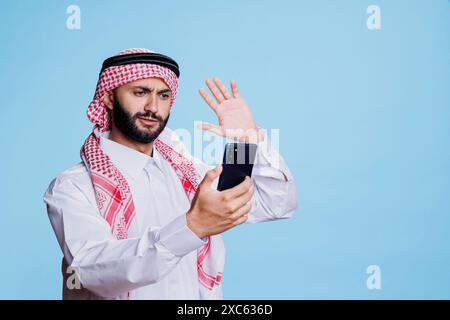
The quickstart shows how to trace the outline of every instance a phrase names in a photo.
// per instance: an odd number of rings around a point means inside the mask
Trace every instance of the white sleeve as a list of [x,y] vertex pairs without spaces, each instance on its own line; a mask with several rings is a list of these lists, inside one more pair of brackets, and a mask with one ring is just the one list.
[[282,157],[272,146],[267,137],[263,141],[258,143],[257,151],[251,179],[253,186],[254,184],[255,192],[252,201],[252,209],[250,214],[246,223],[254,223],[280,219],[291,218],[297,207],[297,197],[296,188],[293,176]]
[[205,243],[187,227],[185,214],[178,217],[163,227],[150,227],[139,237],[122,240],[116,240],[113,236],[109,225],[106,220],[102,218],[96,206],[89,201],[83,189],[69,178],[57,178],[52,181],[44,196],[49,218],[67,262],[77,274],[83,287],[102,297],[113,298],[139,287],[154,283],[158,281],[173,269],[183,256],[199,248]]

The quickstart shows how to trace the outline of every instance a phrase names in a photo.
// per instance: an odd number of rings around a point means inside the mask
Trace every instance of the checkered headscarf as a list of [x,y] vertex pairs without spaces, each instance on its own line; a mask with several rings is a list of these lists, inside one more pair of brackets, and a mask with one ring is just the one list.
[[[99,141],[101,132],[110,130],[110,116],[103,99],[105,93],[129,82],[145,78],[156,77],[163,79],[172,92],[171,107],[176,97],[178,82],[176,74],[168,68],[153,64],[135,63],[108,67],[100,74],[93,100],[89,105],[87,113],[88,117],[95,125],[92,132],[88,137],[81,149],[81,157],[89,172],[92,180],[99,211],[102,216],[110,224],[112,233],[118,240],[128,238],[131,232],[135,234],[132,221],[136,214],[130,188],[126,180],[119,170],[114,166],[107,154],[102,151]],[[221,298],[221,291],[217,289],[220,283],[223,269],[225,252],[221,236],[209,236],[207,243],[197,251],[197,267],[200,284],[200,294],[202,299],[210,299]],[[180,179],[189,200],[192,201],[199,183],[199,178],[194,166],[188,155],[182,154],[170,139],[162,139],[162,134],[154,141],[154,146],[171,165]],[[154,52],[147,49],[130,49],[119,52],[117,55]]]
[[[100,131],[108,131],[110,124],[109,114],[106,110],[103,100],[105,93],[125,84],[129,82],[145,78],[156,77],[163,79],[169,87],[171,91],[171,107],[175,101],[178,85],[178,79],[175,73],[169,69],[158,65],[139,63],[137,64],[128,64],[110,67],[106,69],[100,74],[94,98],[89,105],[87,114],[89,119],[94,123],[97,124]],[[117,56],[136,53],[153,53],[155,52],[147,49],[126,49],[115,55]]]

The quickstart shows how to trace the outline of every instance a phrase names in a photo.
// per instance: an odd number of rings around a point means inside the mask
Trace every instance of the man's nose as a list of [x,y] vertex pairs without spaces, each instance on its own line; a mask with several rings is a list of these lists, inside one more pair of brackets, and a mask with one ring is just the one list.
[[156,97],[152,97],[154,96],[152,94],[151,96],[145,105],[144,108],[145,111],[151,111],[153,113],[157,113],[158,111],[158,103]]

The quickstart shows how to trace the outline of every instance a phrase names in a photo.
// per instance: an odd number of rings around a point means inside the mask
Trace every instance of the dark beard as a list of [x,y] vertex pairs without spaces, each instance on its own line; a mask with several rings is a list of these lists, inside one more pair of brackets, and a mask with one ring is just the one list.
[[[164,129],[170,117],[170,112],[166,119],[163,118],[151,112],[143,113],[139,112],[133,115],[132,115],[126,110],[120,104],[114,91],[113,116],[113,120],[116,127],[118,129],[126,136],[132,140],[142,143],[147,144],[153,142],[160,134]],[[153,131],[143,130],[139,129],[136,124],[138,117],[150,117],[159,121],[159,123]]]

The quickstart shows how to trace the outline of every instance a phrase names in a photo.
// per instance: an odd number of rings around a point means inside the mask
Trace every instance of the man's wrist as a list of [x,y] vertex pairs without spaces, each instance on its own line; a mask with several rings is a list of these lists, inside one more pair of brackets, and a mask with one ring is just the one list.
[[200,238],[204,238],[206,235],[202,232],[201,232],[197,226],[197,225],[193,216],[193,212],[190,210],[186,213],[186,217],[187,227]]
[[254,129],[250,129],[246,130],[246,134],[241,136],[239,139],[239,142],[245,143],[256,144],[265,140],[265,136],[263,132],[260,128],[252,128]]

